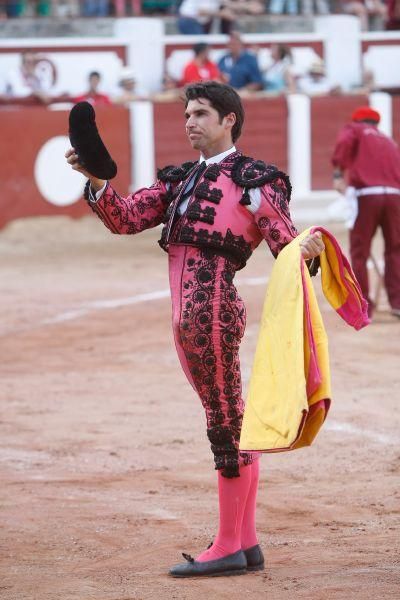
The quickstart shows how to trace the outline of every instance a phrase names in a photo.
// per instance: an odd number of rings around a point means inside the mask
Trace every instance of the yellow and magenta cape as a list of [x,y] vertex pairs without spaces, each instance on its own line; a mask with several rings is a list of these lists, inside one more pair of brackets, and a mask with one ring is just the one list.
[[269,452],[286,451],[310,445],[324,422],[331,402],[331,388],[327,337],[307,266],[301,256],[300,242],[309,234],[319,230],[322,234],[325,248],[320,257],[322,290],[325,296],[336,312],[350,325],[358,330],[370,323],[367,313],[367,302],[362,296],[359,285],[346,258],[333,235],[321,227],[314,227],[306,230],[281,251],[274,266],[267,290],[242,427],[239,450]]

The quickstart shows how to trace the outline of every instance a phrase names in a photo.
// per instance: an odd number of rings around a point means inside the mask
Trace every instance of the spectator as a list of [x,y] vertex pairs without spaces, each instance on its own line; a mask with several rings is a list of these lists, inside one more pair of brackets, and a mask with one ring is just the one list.
[[125,105],[135,100],[138,100],[139,98],[135,91],[136,83],[133,71],[128,67],[123,67],[120,74],[119,82],[119,86],[121,90],[120,94],[113,99],[114,103],[119,104]]
[[209,45],[203,42],[202,43],[198,43],[193,46],[194,56],[193,60],[186,64],[184,70],[181,85],[183,86],[193,82],[212,80],[221,81],[221,74],[216,64],[209,59]]
[[380,0],[342,0],[342,9],[344,13],[351,14],[360,18],[361,31],[368,31],[369,27],[369,17],[378,17],[382,19],[382,21],[386,21],[388,12],[385,3]]
[[386,23],[386,30],[400,30],[400,0],[388,0],[387,6],[388,12],[388,19]]
[[115,16],[119,17],[123,17],[127,15],[132,16],[140,15],[142,8],[142,0],[114,0],[113,4],[114,8]]
[[6,85],[6,90],[9,97],[16,99],[24,98],[26,102],[48,104],[51,99],[51,91],[56,79],[56,71],[52,62],[44,56],[28,51],[21,53],[21,59],[20,66],[9,74]]
[[271,0],[269,7],[269,13],[275,15],[279,14],[283,14],[286,7],[286,12],[291,15],[298,14],[298,0]]
[[143,13],[143,15],[164,15],[174,13],[176,13],[176,8],[181,3],[174,0],[132,0],[132,4],[136,4],[137,7],[133,14],[139,15]]
[[50,16],[52,12],[52,4],[51,0],[37,0],[36,3],[36,14],[39,16]]
[[[256,16],[265,13],[265,3],[259,0],[226,0],[223,5],[232,12],[235,18],[245,15],[249,15]],[[235,23],[235,20],[231,20],[222,18],[220,22],[220,32],[228,35],[231,33]]]
[[318,14],[325,15],[330,14],[330,9],[329,0],[315,0],[315,12],[314,10],[314,0],[301,0],[301,13],[308,16],[312,15],[316,13]]
[[178,28],[180,33],[189,35],[194,34],[200,34],[209,33],[213,19],[217,17],[225,21],[233,22],[235,18],[233,11],[218,0],[183,0],[179,8]]
[[296,91],[296,86],[294,77],[291,68],[293,62],[290,47],[280,44],[272,44],[271,49],[272,64],[266,71],[264,81],[264,87],[265,91],[279,93],[292,93]]
[[104,17],[109,16],[110,12],[109,11],[109,0],[83,0],[82,5],[82,15],[86,17]]
[[162,83],[162,87],[160,91],[152,94],[151,99],[155,101],[161,101],[166,102],[171,101],[175,101],[181,98],[182,92],[182,88],[179,86],[177,81],[166,72],[165,72],[163,76]]
[[55,0],[54,10],[54,14],[58,17],[64,18],[67,17],[76,17],[80,15],[80,7],[79,0]]
[[96,71],[92,71],[89,75],[89,87],[88,91],[79,97],[75,98],[75,102],[86,101],[96,106],[101,105],[110,105],[112,100],[106,95],[98,92],[99,84],[100,86],[101,77],[100,73]]
[[238,90],[256,91],[262,89],[263,85],[263,78],[255,55],[245,50],[244,45],[238,32],[233,32],[230,36],[227,46],[229,52],[221,58],[218,66],[229,84],[233,87]]
[[224,4],[232,9],[236,15],[257,15],[265,13],[265,4],[259,0],[229,0]]
[[[6,0],[5,5],[5,15],[10,18],[22,16],[25,11],[26,6],[24,0]],[[1,12],[4,10],[2,6]]]
[[342,91],[339,85],[332,85],[326,75],[323,61],[321,59],[312,63],[307,73],[298,79],[297,84],[298,91],[311,96],[316,95],[323,95],[339,93]]

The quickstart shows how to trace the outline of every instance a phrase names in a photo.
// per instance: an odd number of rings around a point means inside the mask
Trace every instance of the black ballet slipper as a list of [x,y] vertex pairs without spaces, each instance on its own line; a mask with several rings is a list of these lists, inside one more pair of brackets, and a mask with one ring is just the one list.
[[182,553],[187,562],[176,565],[170,569],[169,574],[174,577],[206,577],[227,576],[247,574],[247,563],[244,551],[240,550],[235,553],[218,559],[202,562],[195,561],[189,554]]
[[110,155],[101,138],[96,125],[94,107],[89,103],[84,101],[78,103],[71,109],[69,117],[69,138],[72,146],[75,150],[79,160],[83,167],[92,175],[100,179],[108,180],[114,178],[117,173],[117,166]]

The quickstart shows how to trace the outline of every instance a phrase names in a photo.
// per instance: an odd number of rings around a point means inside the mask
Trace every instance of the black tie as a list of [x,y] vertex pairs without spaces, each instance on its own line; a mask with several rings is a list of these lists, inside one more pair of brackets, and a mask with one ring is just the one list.
[[184,191],[181,197],[180,203],[184,202],[189,197],[190,197],[201,176],[207,167],[206,161],[202,161],[199,165],[188,182]]

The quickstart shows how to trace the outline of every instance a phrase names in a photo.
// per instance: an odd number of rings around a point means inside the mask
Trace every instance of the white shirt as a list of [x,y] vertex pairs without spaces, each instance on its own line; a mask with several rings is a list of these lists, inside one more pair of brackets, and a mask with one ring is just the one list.
[[[183,0],[179,8],[179,14],[180,16],[194,19],[200,23],[204,24],[210,21],[212,13],[217,13],[219,9],[220,4],[219,0]],[[203,10],[210,14],[210,16],[198,14]]]
[[297,83],[299,92],[310,95],[329,94],[333,86],[330,83],[327,77],[323,77],[317,80],[309,75],[304,76],[299,78]]

